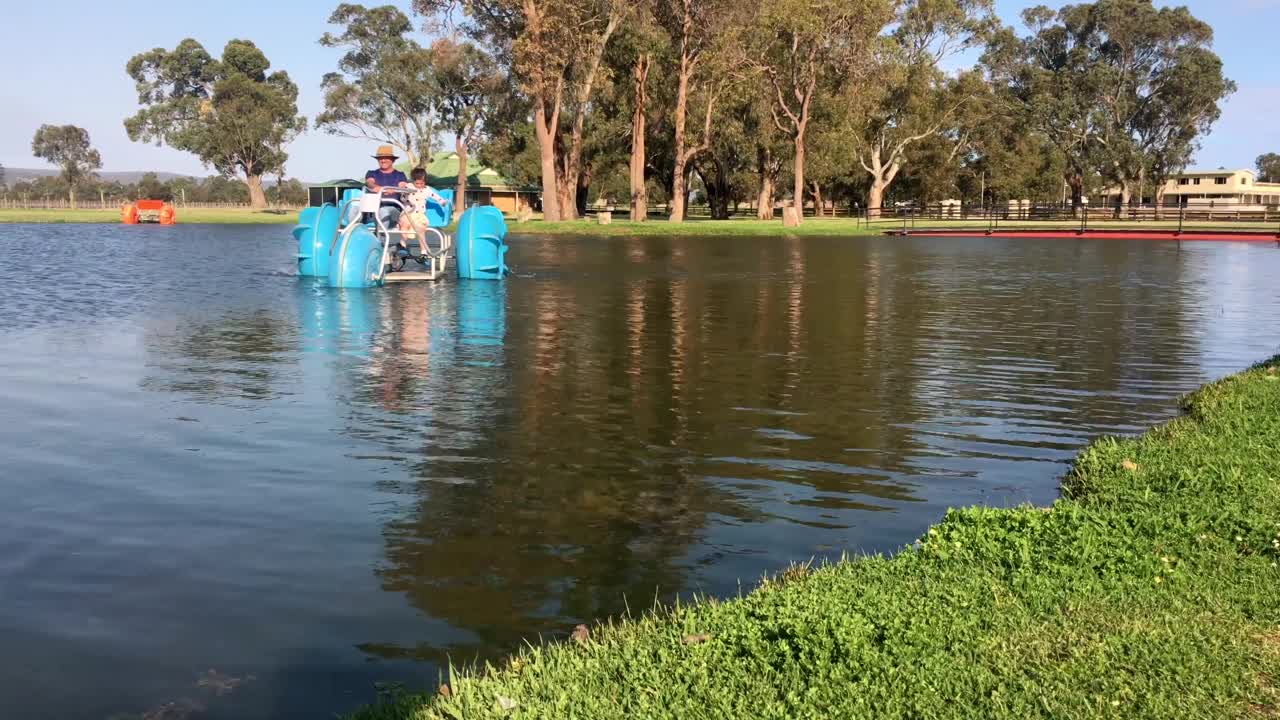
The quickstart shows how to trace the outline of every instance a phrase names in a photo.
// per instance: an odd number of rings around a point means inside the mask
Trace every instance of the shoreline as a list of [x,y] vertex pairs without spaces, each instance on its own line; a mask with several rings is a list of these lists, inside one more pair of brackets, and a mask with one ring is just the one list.
[[347,716],[352,720],[512,717],[652,718],[731,717],[1270,717],[1280,712],[1280,478],[1280,355],[1212,383],[1181,399],[1182,415],[1135,438],[1099,438],[1082,450],[1064,479],[1060,498],[1048,507],[952,509],[916,543],[893,554],[842,560],[815,568],[795,565],[735,600],[703,599],[636,618],[610,619],[576,631],[570,641],[528,646],[498,665],[449,669],[447,690],[396,694]]
[[[547,223],[539,219],[522,222],[507,218],[509,235],[609,237],[889,237],[902,235],[903,225],[893,220],[878,221],[869,226],[863,221],[853,218],[808,217],[799,228],[784,228],[781,219],[764,221],[746,217],[727,220],[693,219],[680,224],[658,219],[641,222],[619,220],[602,226],[589,219]],[[907,230],[907,235],[923,237],[1032,237],[1039,238],[1104,239],[1113,232],[1134,235],[1157,235],[1162,239],[1177,239],[1178,221],[1143,222],[1094,220],[1082,236],[1071,223],[1048,221],[1003,221],[994,226],[983,220],[917,220]],[[264,224],[295,225],[298,220],[298,209],[253,212],[247,208],[178,208],[178,225],[201,224]],[[118,210],[20,209],[0,209],[0,224],[121,224]],[[1280,233],[1280,224],[1225,221],[1221,222],[1186,224],[1180,239],[1191,241],[1211,234],[1235,236],[1216,238],[1243,241],[1276,240]],[[996,229],[988,236],[988,228]]]
[[[119,209],[7,209],[0,209],[0,225],[11,224],[97,224],[122,225]],[[252,211],[247,208],[177,208],[178,227],[185,224],[297,224],[298,210],[278,210]]]

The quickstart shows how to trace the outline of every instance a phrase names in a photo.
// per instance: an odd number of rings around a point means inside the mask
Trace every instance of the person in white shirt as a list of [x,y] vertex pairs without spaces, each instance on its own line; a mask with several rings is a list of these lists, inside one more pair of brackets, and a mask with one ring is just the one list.
[[[422,256],[428,254],[426,230],[429,225],[426,215],[426,208],[428,201],[433,201],[443,208],[447,204],[447,200],[432,188],[426,185],[426,171],[421,168],[415,168],[411,174],[414,190],[405,197],[405,210],[401,215],[399,221],[399,230],[416,235]],[[406,235],[402,234],[400,245],[407,248],[405,241]]]

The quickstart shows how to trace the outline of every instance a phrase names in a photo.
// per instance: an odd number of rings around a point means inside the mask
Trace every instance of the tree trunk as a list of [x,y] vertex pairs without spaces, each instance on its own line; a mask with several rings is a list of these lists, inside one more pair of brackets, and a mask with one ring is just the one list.
[[452,217],[452,221],[457,222],[461,217],[465,208],[465,202],[467,183],[468,144],[464,134],[459,134],[455,140],[455,150],[458,157],[458,173],[456,179]]
[[729,219],[729,202],[730,188],[724,170],[723,164],[718,157],[711,155],[710,159],[714,173],[709,177],[703,166],[703,163],[693,163],[694,168],[701,179],[707,191],[711,219],[721,220]]
[[796,220],[798,224],[803,224],[803,202],[805,186],[804,178],[805,158],[805,133],[803,125],[797,128],[794,140],[794,155],[793,170],[794,174],[793,195],[793,201],[796,212]]
[[559,179],[560,193],[560,216],[562,220],[572,220],[578,217],[576,200],[579,183],[579,176],[582,166],[582,150],[585,118],[596,74],[609,39],[621,22],[622,14],[611,14],[606,27],[595,46],[591,49],[586,68],[578,79],[574,99],[574,117],[569,146],[564,155],[564,161],[562,165],[562,175]]
[[542,183],[542,207],[544,220],[551,222],[560,220],[559,186],[556,159],[556,137],[558,133],[559,113],[558,101],[555,109],[548,119],[542,100],[535,97],[534,106],[535,135],[539,146]]
[[1071,197],[1073,216],[1079,217],[1083,207],[1083,173],[1077,172],[1071,175],[1067,180],[1070,191]]
[[772,220],[774,216],[774,187],[775,177],[772,157],[768,148],[760,147],[757,153],[758,172],[760,177],[760,183],[757,204],[757,218],[761,220]]
[[251,210],[261,210],[267,208],[267,202],[263,187],[261,174],[251,174],[246,171],[246,177],[245,181],[249,192]]
[[630,185],[630,219],[635,222],[645,221],[647,217],[647,190],[645,182],[646,142],[646,125],[647,79],[651,58],[650,54],[643,54],[638,57],[633,73],[635,106],[632,121],[632,138],[629,181]]
[[77,206],[76,201],[74,185],[70,183],[68,189],[69,202],[70,208],[74,210]]
[[1128,181],[1122,178],[1119,185],[1120,193],[1119,201],[1115,211],[1115,216],[1117,219],[1121,218],[1124,211],[1130,204],[1131,198],[1131,192]]
[[589,162],[579,171],[577,184],[575,190],[575,209],[578,217],[582,217],[586,216],[590,184],[592,177],[592,168]]
[[674,119],[675,128],[674,147],[673,187],[671,211],[669,219],[672,222],[683,222],[685,215],[687,163],[688,159],[685,152],[688,91],[690,69],[687,58],[682,56],[678,77],[677,95]]
[[815,211],[814,213],[815,217],[823,217],[823,200],[819,183],[815,181],[811,183],[812,189],[811,193],[813,198]]
[[884,195],[887,185],[880,177],[873,176],[872,182],[868,190],[867,199],[867,206],[868,218],[874,219],[882,216]]
[[1154,208],[1155,218],[1157,221],[1163,219],[1163,208],[1165,192],[1164,182],[1160,181],[1155,187],[1154,196]]
[[563,156],[563,161],[560,165],[557,180],[557,194],[561,220],[566,221],[577,219],[576,205],[577,183],[577,172],[572,172],[569,166],[571,159],[567,156]]
[[729,209],[730,191],[729,183],[722,163],[719,158],[713,157],[715,169],[715,183],[717,200],[713,212],[713,218],[724,220],[729,219],[730,215]]
[[886,166],[882,160],[880,148],[872,148],[870,159],[870,165],[863,164],[863,168],[869,172],[871,180],[867,196],[867,215],[868,219],[880,218],[883,214],[884,196],[900,169],[899,161],[895,159],[897,154],[891,154],[891,162]]

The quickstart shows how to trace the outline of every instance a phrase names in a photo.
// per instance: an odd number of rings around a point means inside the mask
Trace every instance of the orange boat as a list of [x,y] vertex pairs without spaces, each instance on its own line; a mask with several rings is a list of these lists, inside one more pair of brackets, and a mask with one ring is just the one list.
[[176,210],[171,204],[158,200],[139,200],[133,203],[126,204],[121,207],[121,220],[123,224],[157,223],[161,225],[176,225]]

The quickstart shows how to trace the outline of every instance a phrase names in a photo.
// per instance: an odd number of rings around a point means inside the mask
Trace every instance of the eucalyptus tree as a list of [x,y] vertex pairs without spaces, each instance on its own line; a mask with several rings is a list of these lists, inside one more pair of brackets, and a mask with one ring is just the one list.
[[[573,219],[576,215],[575,200],[581,171],[584,128],[603,55],[609,41],[629,14],[632,6],[623,0],[413,0],[414,11],[436,23],[449,24],[460,14],[465,18],[466,30],[488,48],[505,67],[530,102],[535,133],[539,149],[543,194],[543,216],[548,220]],[[571,116],[567,140],[561,126],[563,112]]]
[[[1054,24],[1058,14],[1046,7],[1039,6],[1023,10],[1022,18],[1031,35],[1021,39],[1011,29],[1000,32],[984,53],[983,64],[989,68],[998,92],[1020,106],[1022,123],[1051,140],[1065,161],[1064,181],[1070,189],[1073,208],[1077,210],[1083,205],[1084,183],[1096,156],[1097,140],[1102,123],[1098,97],[1099,79],[1089,50],[1078,32],[1071,31],[1066,24]],[[1075,6],[1068,6],[1063,9],[1065,19]]]
[[[729,51],[737,51],[742,25],[744,4],[736,0],[656,0],[655,16],[660,26],[668,36],[673,58],[676,95],[673,113],[674,134],[673,183],[670,220],[678,223],[684,219],[687,194],[686,187],[690,163],[700,154],[710,149],[712,141],[712,123],[718,103],[733,77],[726,63]],[[694,94],[700,95],[701,134],[691,142],[686,126],[691,100]]]
[[435,83],[439,93],[435,101],[441,123],[453,133],[458,164],[455,193],[454,220],[460,218],[463,211],[470,151],[505,90],[504,78],[491,56],[473,43],[443,37],[430,46],[431,61]]
[[613,42],[613,54],[606,56],[606,63],[614,76],[629,78],[629,93],[615,93],[620,101],[615,104],[616,112],[626,112],[630,120],[626,133],[628,154],[627,177],[630,217],[632,221],[641,222],[647,219],[649,199],[649,180],[651,173],[649,138],[654,121],[660,121],[653,111],[661,106],[661,96],[654,96],[655,84],[651,79],[668,50],[666,35],[656,21],[655,12],[662,0],[640,0],[632,5],[632,16],[622,27]]
[[1063,180],[1066,168],[1065,160],[1056,145],[1039,131],[1027,129],[1024,110],[1005,95],[995,93],[987,102],[987,111],[968,139],[967,148],[962,155],[962,165],[958,182],[963,197],[976,199],[980,206],[987,207],[1001,200],[1020,199],[1056,202],[1062,198]]
[[1235,90],[1235,85],[1223,76],[1221,59],[1205,47],[1188,47],[1176,52],[1173,61],[1160,63],[1152,72],[1144,90],[1138,96],[1137,106],[1128,121],[1140,154],[1137,167],[1140,187],[1149,181],[1155,189],[1153,195],[1157,214],[1161,212],[1168,180],[1187,166],[1200,141],[1220,115],[1220,101]]
[[74,209],[76,205],[76,189],[87,181],[93,179],[93,172],[101,168],[100,153],[92,147],[89,134],[85,129],[72,125],[56,126],[45,124],[36,131],[31,144],[32,154],[58,166],[61,170],[60,177],[66,186],[70,206]]
[[1100,95],[1105,123],[1101,135],[1100,172],[1119,187],[1122,205],[1129,203],[1135,185],[1141,188],[1150,173],[1156,173],[1161,196],[1166,177],[1186,166],[1198,140],[1220,115],[1219,102],[1233,92],[1235,85],[1223,76],[1221,59],[1211,51],[1212,27],[1192,16],[1186,7],[1155,8],[1149,0],[1098,0],[1083,20],[1090,27],[1090,44],[1103,68],[1104,92]]
[[229,177],[240,175],[248,189],[252,208],[263,209],[267,203],[262,184],[263,175],[282,172],[288,156],[284,149],[307,125],[306,119],[297,114],[297,87],[283,70],[269,73],[270,61],[251,41],[236,39],[227,43],[219,60],[212,57],[195,39],[181,41],[172,51],[158,48],[133,56],[125,68],[135,82],[141,111],[124,121],[130,140],[160,143],[195,154],[202,162]]
[[1027,125],[1053,140],[1065,160],[1073,207],[1080,208],[1087,179],[1096,172],[1117,185],[1125,202],[1148,172],[1164,177],[1185,165],[1196,142],[1219,115],[1218,103],[1235,88],[1222,74],[1220,59],[1211,52],[1212,30],[1184,7],[1156,9],[1149,0],[1100,0],[1096,3],[1065,6],[1056,11],[1040,5],[1023,11],[1023,19],[1031,34],[1022,39],[1007,31],[993,43],[983,58],[1000,90],[1022,104]]
[[1274,153],[1267,153],[1257,157],[1256,162],[1256,166],[1258,173],[1258,181],[1263,182],[1280,183],[1280,154]]
[[443,94],[433,62],[434,55],[411,37],[414,27],[409,17],[399,9],[390,5],[371,8],[343,2],[330,15],[328,23],[342,27],[337,33],[326,32],[319,40],[321,46],[346,50],[338,62],[338,71],[323,76],[324,109],[316,118],[317,126],[330,134],[392,145],[403,153],[412,168],[424,166],[431,154],[440,125],[437,101]]
[[740,61],[764,76],[771,100],[770,117],[780,132],[787,136],[792,144],[793,190],[792,195],[799,219],[806,187],[805,178],[806,147],[815,101],[844,87],[862,87],[870,67],[871,50],[882,41],[881,33],[894,18],[894,0],[761,0]]
[[866,205],[872,213],[880,210],[885,192],[909,159],[912,146],[927,140],[942,138],[952,141],[945,162],[951,162],[962,149],[963,141],[983,106],[973,101],[986,92],[984,79],[972,72],[949,78],[941,66],[956,54],[984,44],[998,28],[992,9],[992,0],[909,0],[899,9],[893,31],[877,48],[873,99],[860,105],[866,111],[862,131],[852,136],[859,139],[858,163],[870,176]]

